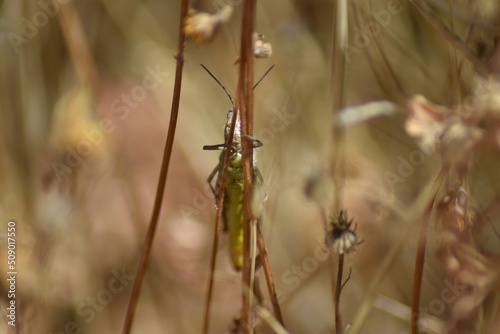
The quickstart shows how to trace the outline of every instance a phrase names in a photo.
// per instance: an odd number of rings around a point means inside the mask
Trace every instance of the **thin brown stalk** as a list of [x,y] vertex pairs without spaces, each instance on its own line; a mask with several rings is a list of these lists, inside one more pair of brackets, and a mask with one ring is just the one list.
[[209,278],[204,315],[204,323],[202,331],[204,334],[208,333],[209,325],[211,302],[213,290],[214,275],[216,262],[216,257],[218,246],[218,241],[222,224],[222,217],[225,192],[225,186],[227,177],[227,173],[233,140],[235,127],[236,126],[237,112],[233,112],[232,116],[229,134],[227,141],[222,170],[220,185],[217,200],[217,211],[212,248],[210,264]]
[[[339,113],[341,109],[345,106],[346,65],[346,55],[348,45],[347,40],[347,17],[341,12],[340,3],[344,3],[347,7],[347,1],[337,1],[334,12],[335,22],[334,26],[333,45],[332,55],[333,55],[331,79],[333,90],[333,114]],[[334,145],[332,149],[332,157],[331,170],[332,176],[335,186],[333,190],[333,202],[332,212],[338,212],[340,208],[340,196],[344,171],[341,156],[342,151],[340,144],[344,135],[344,128],[337,122],[336,117],[333,117],[333,129],[332,127]]]
[[[236,105],[240,107],[241,117],[242,150],[243,160],[244,184],[244,206],[243,210],[244,214],[244,261],[242,271],[243,283],[251,292],[254,288],[250,286],[250,276],[251,272],[250,267],[250,224],[252,219],[251,202],[252,198],[253,160],[253,144],[251,140],[253,133],[253,81],[254,66],[252,36],[254,29],[254,22],[256,5],[254,0],[246,0],[244,6],[242,28],[238,91]],[[248,294],[244,293],[242,295],[243,304],[242,307],[242,322],[243,326],[242,331],[244,334],[249,332],[250,307]]]
[[271,301],[275,317],[282,326],[284,326],[283,318],[281,312],[277,296],[273,278],[269,261],[265,244],[261,230],[260,225],[261,224],[257,224],[257,243],[259,250],[260,257],[262,261],[262,264]]
[[339,254],[338,261],[337,279],[335,289],[334,305],[335,311],[335,322],[336,334],[342,334],[343,332],[342,325],[342,321],[340,309],[340,299],[342,287],[343,274],[344,260],[344,254]]
[[[459,76],[459,69],[457,57],[457,49],[450,45],[450,54],[451,78],[452,82],[451,83],[452,89],[455,94],[455,98],[454,103],[460,103],[461,97],[460,91]],[[454,27],[453,12],[452,4],[451,0],[448,0],[448,16],[449,24],[451,32],[455,31]]]
[[139,265],[131,294],[123,328],[123,333],[126,334],[130,333],[134,317],[146,271],[156,230],[161,209],[171,156],[179,108],[184,60],[185,35],[183,26],[188,13],[189,4],[189,0],[182,0],[181,7],[178,47],[175,81],[174,85],[172,105],[168,131],[157,188],[153,211],[146,235]]
[[[346,69],[347,67],[346,56],[348,45],[348,26],[347,22],[348,18],[348,2],[345,0],[336,1],[334,8],[334,22],[332,42],[333,40],[331,83],[333,91],[333,112],[334,116],[339,113],[345,104]],[[342,158],[343,152],[341,143],[344,137],[344,127],[338,122],[336,117],[332,117],[334,121],[332,129],[333,135],[333,141],[331,165],[331,173],[334,183],[332,212],[339,212],[341,204],[341,195],[345,172],[344,160]],[[341,288],[338,283],[341,282],[341,278],[335,282],[334,276],[332,273],[332,289],[334,304],[334,315],[336,330],[337,334],[341,333],[341,317],[339,308]],[[331,268],[333,274],[335,266],[332,255],[332,264]],[[339,266],[338,271],[339,275],[342,275],[342,270]],[[339,264],[342,257],[342,267],[343,265],[343,254],[339,258]]]
[[432,196],[424,212],[422,224],[421,224],[416,256],[413,279],[412,298],[412,311],[410,321],[411,334],[419,334],[420,306],[420,298],[424,268],[427,239],[427,231],[430,223],[432,210],[434,206],[439,187],[442,182],[443,170],[441,170],[433,184]]

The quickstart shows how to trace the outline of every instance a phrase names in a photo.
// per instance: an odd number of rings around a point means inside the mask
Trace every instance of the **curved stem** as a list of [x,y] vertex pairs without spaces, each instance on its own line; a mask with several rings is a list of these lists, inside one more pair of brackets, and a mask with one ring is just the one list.
[[178,47],[176,71],[171,112],[167,136],[157,188],[153,211],[146,235],[139,266],[137,272],[128,306],[122,333],[129,334],[131,329],[141,290],[150,256],[152,246],[160,214],[170,161],[175,133],[180,102],[180,98],[184,60],[185,35],[183,26],[188,13],[189,4],[189,0],[182,0],[180,22]]

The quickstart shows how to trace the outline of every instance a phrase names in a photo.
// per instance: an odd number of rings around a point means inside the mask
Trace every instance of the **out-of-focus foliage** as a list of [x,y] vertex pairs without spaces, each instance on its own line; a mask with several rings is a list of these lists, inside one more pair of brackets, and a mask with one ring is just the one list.
[[[97,0],[75,1],[1,1],[0,95],[0,254],[5,254],[6,222],[13,218],[17,223],[18,302],[17,319],[23,333],[58,333],[79,328],[85,333],[120,333],[154,197],[170,110],[180,9],[177,1]],[[348,39],[345,100],[348,107],[385,100],[391,111],[348,118],[358,120],[344,130],[342,161],[347,167],[340,202],[357,224],[357,235],[363,242],[346,259],[346,267],[353,271],[341,297],[344,324],[361,325],[360,333],[408,333],[416,245],[422,214],[438,171],[449,162],[452,166],[448,181],[440,191],[430,226],[422,296],[423,327],[429,333],[493,333],[500,330],[498,254],[499,250],[500,133],[498,69],[499,6],[496,0],[466,1],[429,0],[425,2],[435,14],[491,72],[491,77],[479,77],[470,62],[407,1],[355,1],[348,1]],[[262,226],[287,330],[291,333],[333,333],[331,261],[325,255],[321,210],[328,210],[334,190],[329,173],[333,143],[332,58],[343,55],[332,45],[334,1],[259,1],[256,28],[272,46],[272,57],[256,59],[256,80],[273,64],[277,65],[255,90],[255,137],[265,145],[256,152],[265,183]],[[198,13],[216,13],[227,4],[233,7],[232,17],[223,19],[214,36],[201,46],[191,42],[186,45],[180,115],[161,220],[134,325],[134,333],[200,333],[215,212],[213,197],[205,180],[218,162],[218,154],[200,149],[205,145],[222,143],[227,110],[232,107],[221,89],[198,64],[202,63],[235,95],[242,3],[217,0],[192,3]],[[211,333],[226,333],[240,313],[241,281],[230,265],[226,237],[221,238],[211,319]],[[1,259],[0,305],[7,306],[5,257]],[[261,319],[256,332],[269,334],[272,330]],[[431,136],[447,132],[441,143]],[[0,333],[13,329],[2,321]],[[366,318],[359,314],[364,307],[371,309]],[[263,292],[265,279],[259,272]]]

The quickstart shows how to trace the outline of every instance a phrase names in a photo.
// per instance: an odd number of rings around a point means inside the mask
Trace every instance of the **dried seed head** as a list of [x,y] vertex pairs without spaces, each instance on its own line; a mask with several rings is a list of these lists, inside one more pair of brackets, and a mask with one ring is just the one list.
[[449,228],[456,229],[460,232],[467,228],[471,227],[474,216],[474,214],[467,191],[463,187],[459,186],[459,187],[449,190],[440,202],[438,207],[439,209],[446,227]]
[[326,244],[330,247],[332,251],[338,254],[348,254],[354,251],[360,243],[355,232],[355,229],[350,229],[354,219],[349,220],[347,215],[345,211],[341,210],[337,218],[332,219],[331,224],[331,231],[328,232],[326,238]]
[[264,41],[264,35],[254,32],[253,36],[254,44],[254,56],[257,58],[267,58],[271,56],[272,54],[272,47],[270,43]]
[[210,41],[221,24],[228,21],[233,11],[233,6],[226,5],[215,14],[203,13],[204,12],[197,13],[194,9],[190,9],[184,25],[184,31],[188,37],[192,39],[196,44],[200,45]]
[[439,143],[439,139],[446,127],[444,120],[451,111],[444,107],[433,104],[427,100],[423,95],[417,95],[408,102],[408,117],[405,126],[406,131],[409,135],[419,139],[420,144],[425,151],[435,151],[438,147]]

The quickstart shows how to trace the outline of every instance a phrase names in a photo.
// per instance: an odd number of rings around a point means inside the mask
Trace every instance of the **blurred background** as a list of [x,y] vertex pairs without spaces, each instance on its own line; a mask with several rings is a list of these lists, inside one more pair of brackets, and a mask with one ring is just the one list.
[[[180,10],[180,2],[159,0],[5,1],[1,4],[0,113],[0,241],[4,255],[8,220],[17,222],[17,328],[0,321],[1,333],[120,333],[155,195],[171,105]],[[263,176],[268,199],[262,205],[262,226],[286,327],[290,333],[333,334],[332,272],[336,262],[325,256],[322,210],[328,211],[334,191],[329,173],[333,151],[342,144],[342,160],[347,168],[339,200],[357,224],[357,236],[364,241],[346,260],[345,274],[353,270],[341,296],[343,323],[355,333],[409,333],[411,294],[417,240],[424,208],[430,199],[429,191],[443,162],[438,154],[427,154],[405,130],[408,100],[417,93],[451,110],[474,92],[480,80],[469,60],[451,46],[449,37],[406,1],[349,1],[347,66],[344,97],[347,107],[382,100],[393,102],[390,116],[364,118],[346,129],[342,143],[333,142],[334,113],[332,60],[340,55],[333,46],[334,0],[258,2],[256,28],[272,44],[273,56],[256,60],[256,80],[273,64],[277,65],[255,90],[255,137],[265,144],[257,150],[257,164]],[[201,333],[215,212],[214,199],[205,181],[219,160],[218,152],[201,150],[203,145],[222,144],[227,111],[233,106],[221,88],[198,64],[204,64],[235,96],[242,7],[241,1],[196,1],[190,5],[198,11],[214,13],[225,5],[234,6],[234,13],[206,46],[187,42],[179,118],[162,213],[147,274],[134,322],[133,333]],[[483,228],[475,233],[468,257],[480,261],[470,273],[479,286],[456,283],[439,254],[443,228],[435,218],[429,228],[422,296],[423,330],[427,333],[496,333],[500,330],[498,253],[500,248],[498,229],[499,149],[478,149],[467,177],[467,204],[478,218],[489,212]],[[495,83],[500,7],[496,0],[427,0],[428,8],[463,40],[463,47],[491,70],[490,82]],[[241,294],[240,276],[230,266],[227,236],[223,236],[219,245],[210,333],[229,333],[240,312]],[[2,315],[8,303],[5,257],[0,264]],[[263,320],[257,318],[256,333],[274,332]],[[375,116],[387,111],[378,105]],[[456,329],[461,320],[469,325]],[[261,290],[266,291],[261,271]]]

